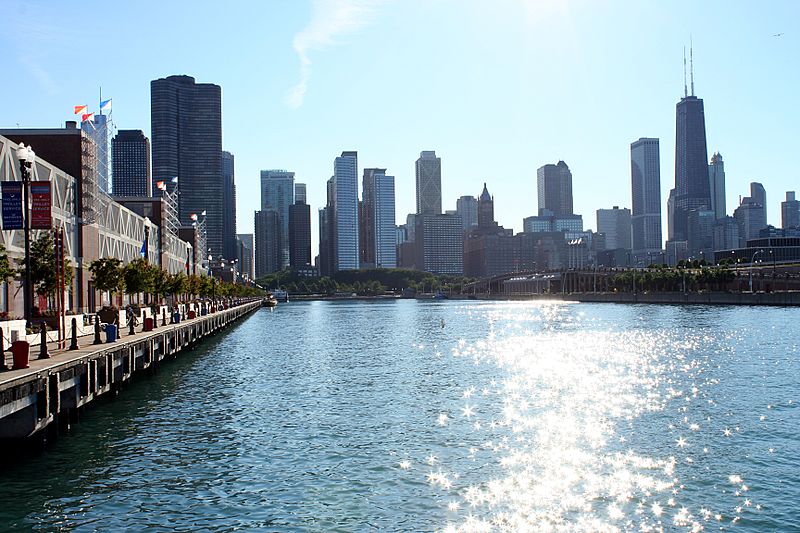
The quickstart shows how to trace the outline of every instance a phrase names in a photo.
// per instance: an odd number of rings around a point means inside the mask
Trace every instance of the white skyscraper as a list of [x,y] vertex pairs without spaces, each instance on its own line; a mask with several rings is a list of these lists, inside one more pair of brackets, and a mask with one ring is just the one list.
[[725,218],[726,214],[725,183],[725,178],[724,163],[722,157],[719,153],[715,153],[712,157],[709,166],[709,183],[711,195],[711,209],[715,214],[715,219]]
[[289,267],[289,208],[294,202],[295,185],[294,180],[294,172],[283,170],[261,170],[261,211],[274,210],[278,213],[281,256],[283,260],[280,269]]
[[397,268],[397,238],[395,222],[395,177],[386,175],[385,170],[374,174],[375,188],[374,186],[375,200],[374,208],[375,214],[374,222],[375,232],[375,264],[377,268]]
[[358,164],[356,151],[345,151],[334,160],[334,174],[332,179],[334,223],[333,231],[334,243],[334,271],[345,270],[358,270],[360,265],[358,210],[358,182],[357,178]]

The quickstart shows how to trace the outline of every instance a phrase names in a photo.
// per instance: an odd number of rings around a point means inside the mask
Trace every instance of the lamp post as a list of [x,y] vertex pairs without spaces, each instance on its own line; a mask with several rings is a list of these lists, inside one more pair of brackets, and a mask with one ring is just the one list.
[[753,279],[752,275],[753,265],[755,258],[759,253],[763,253],[765,251],[762,249],[758,249],[753,255],[751,259],[749,270],[749,289],[751,294],[753,291]]
[[30,243],[30,227],[29,194],[30,171],[35,161],[35,151],[30,147],[20,143],[17,152],[20,168],[21,179],[23,188],[24,232],[25,262],[24,300],[24,316],[26,323],[26,330],[31,327],[32,291],[31,268]]

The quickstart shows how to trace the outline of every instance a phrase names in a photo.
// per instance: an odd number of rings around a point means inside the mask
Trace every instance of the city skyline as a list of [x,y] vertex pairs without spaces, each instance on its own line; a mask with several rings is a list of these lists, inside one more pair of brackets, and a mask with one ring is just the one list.
[[[115,121],[120,129],[142,129],[149,138],[149,80],[181,73],[223,87],[223,149],[237,154],[236,184],[244,189],[255,186],[262,168],[292,168],[308,186],[308,202],[314,211],[325,205],[325,181],[330,175],[330,159],[345,148],[360,151],[361,168],[382,167],[396,177],[398,223],[415,210],[414,160],[422,150],[433,150],[443,159],[442,210],[451,210],[460,196],[476,194],[487,181],[495,197],[498,223],[521,232],[523,217],[536,214],[536,168],[550,161],[566,160],[574,176],[574,209],[592,229],[595,209],[630,206],[628,145],[642,136],[661,139],[662,228],[667,228],[665,202],[672,184],[675,128],[674,107],[683,94],[682,49],[693,34],[695,91],[705,102],[708,153],[725,153],[727,215],[754,180],[764,184],[768,192],[768,223],[780,226],[779,203],[786,191],[797,189],[796,178],[768,169],[791,168],[792,128],[799,118],[791,96],[798,90],[798,75],[790,67],[798,36],[784,31],[784,20],[797,19],[798,7],[790,2],[773,4],[770,10],[735,9],[724,3],[635,4],[617,2],[601,8],[585,2],[529,3],[510,1],[491,11],[478,3],[444,3],[431,7],[425,21],[414,16],[420,4],[391,2],[319,2],[294,6],[242,4],[253,17],[236,18],[246,26],[274,19],[273,45],[245,46],[237,35],[230,45],[219,39],[166,53],[145,54],[178,41],[190,27],[211,25],[201,17],[205,3],[181,20],[153,20],[154,40],[147,34],[134,52],[116,47],[100,50],[91,75],[78,76],[61,66],[75,45],[50,46],[52,35],[71,36],[77,17],[64,6],[11,2],[0,39],[11,51],[6,71],[17,75],[20,82],[0,89],[15,108],[4,115],[3,127],[51,127],[69,119],[72,105],[91,102],[99,92],[114,98]],[[146,14],[114,5],[101,32],[112,31],[124,39]],[[264,55],[270,79],[264,81],[250,70],[218,59],[235,51],[246,65],[254,51]],[[251,232],[258,198],[240,198],[236,231]],[[358,80],[380,74],[393,81],[377,95],[366,95]],[[421,39],[407,50],[387,43],[413,24]],[[338,30],[324,25],[326,15],[341,13],[345,6],[356,6]],[[574,44],[552,47],[549,39],[563,31],[574,37]],[[533,83],[542,71],[551,71],[557,82],[546,88]],[[377,114],[391,134],[375,136],[370,125]],[[723,11],[726,17],[725,29],[706,23]],[[347,76],[352,83],[346,95],[337,86]],[[262,123],[280,125],[257,133],[253,126]],[[313,250],[317,250],[316,219],[312,216]],[[654,18],[664,23],[654,26],[633,24]],[[470,43],[477,27],[487,38]],[[464,50],[464,59],[452,59],[455,50]],[[762,136],[765,122],[774,136]],[[757,89],[760,96],[757,106],[751,96]],[[142,66],[141,55],[153,58]],[[445,18],[454,24],[439,28]],[[158,29],[169,23],[170,33]],[[387,37],[375,45],[377,34]],[[222,12],[223,21],[235,14]]]

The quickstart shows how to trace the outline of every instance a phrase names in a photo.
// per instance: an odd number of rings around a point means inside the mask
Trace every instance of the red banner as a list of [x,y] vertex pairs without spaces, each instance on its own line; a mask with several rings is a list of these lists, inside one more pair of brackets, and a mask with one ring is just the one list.
[[51,183],[48,181],[35,181],[30,182],[31,202],[31,229],[51,229],[52,225],[51,206]]

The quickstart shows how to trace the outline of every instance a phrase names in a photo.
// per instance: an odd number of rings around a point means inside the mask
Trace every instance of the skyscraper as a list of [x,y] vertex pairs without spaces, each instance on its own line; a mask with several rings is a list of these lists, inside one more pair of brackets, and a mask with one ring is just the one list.
[[151,81],[151,120],[153,180],[173,183],[173,178],[178,177],[178,215],[182,224],[191,225],[191,214],[206,211],[207,244],[214,258],[223,255],[223,191],[222,168],[222,126],[221,87],[213,84],[196,84],[192,76],[178,75]]
[[150,157],[150,142],[141,130],[120,130],[112,141],[112,191],[115,196],[136,197],[152,196],[152,187]]
[[367,268],[395,268],[397,264],[397,238],[395,222],[395,195],[394,176],[386,176],[386,169],[370,168],[364,170],[362,183],[363,191],[363,203],[362,212],[364,219],[359,221],[363,228],[362,257],[363,266]]
[[290,265],[289,240],[289,207],[295,203],[294,197],[295,187],[294,178],[295,174],[286,170],[262,170],[260,174],[261,192],[261,210],[273,209],[278,213],[279,219],[278,223],[281,236],[281,269]]
[[417,214],[442,214],[441,166],[441,158],[437,157],[434,151],[422,151],[419,158],[416,162],[416,202]]
[[739,231],[740,244],[743,248],[748,240],[759,238],[759,231],[767,226],[766,211],[764,204],[766,200],[766,194],[762,184],[753,181],[750,185],[751,195],[741,199],[740,204],[734,212],[734,218],[738,225]]
[[551,214],[557,216],[573,214],[572,176],[567,164],[562,160],[555,164],[547,164],[537,169],[537,189],[539,216]]
[[609,250],[620,249],[625,249],[630,250],[632,245],[631,232],[632,223],[631,218],[631,211],[626,208],[621,209],[616,205],[611,209],[599,209],[596,211],[597,223],[597,232],[605,234],[605,249]]
[[634,256],[643,258],[649,254],[660,253],[663,245],[662,236],[661,215],[659,138],[641,138],[631,144],[631,178],[632,204],[631,217],[632,239],[631,244]]
[[305,183],[295,183],[295,190],[294,197],[295,203],[300,202],[304,204],[308,204],[307,197],[307,187]]
[[781,203],[782,227],[784,229],[796,227],[800,227],[800,201],[796,200],[795,191],[786,191],[786,201]]
[[461,217],[464,232],[469,230],[469,229],[478,225],[478,200],[472,196],[462,196],[456,200],[456,213]]
[[238,252],[236,242],[236,195],[234,161],[234,155],[226,151],[222,151],[223,200],[223,253],[225,258],[231,260],[238,258]]
[[237,234],[237,238],[241,244],[243,251],[239,259],[239,272],[246,275],[250,278],[254,278],[255,274],[254,269],[254,234]]
[[763,217],[765,221],[765,225],[766,227],[767,213],[767,203],[766,192],[764,187],[762,183],[756,182],[751,182],[750,187],[750,196],[756,204],[762,206],[764,214]]
[[273,209],[268,209],[255,212],[254,228],[255,232],[255,275],[257,279],[282,269],[281,236],[279,221],[279,215],[277,211]]
[[724,163],[721,155],[717,152],[712,157],[708,168],[711,203],[711,210],[714,211],[716,220],[726,216],[725,179]]
[[694,209],[709,210],[712,206],[711,193],[710,188],[703,100],[698,98],[694,94],[693,71],[691,96],[685,91],[685,95],[676,106],[676,143],[675,160],[674,219],[671,223],[672,232],[669,236],[669,240],[682,241],[687,240],[687,222],[689,211]]
[[297,199],[295,203],[289,207],[289,249],[290,257],[289,266],[294,269],[311,265],[311,227],[310,206],[303,200]]
[[489,193],[485,182],[483,190],[478,200],[477,211],[477,224],[478,228],[483,229],[491,228],[495,226],[493,197]]
[[358,198],[358,187],[357,174],[358,164],[356,151],[345,151],[334,160],[334,174],[332,178],[333,208],[334,270],[358,270],[360,254],[359,249]]

